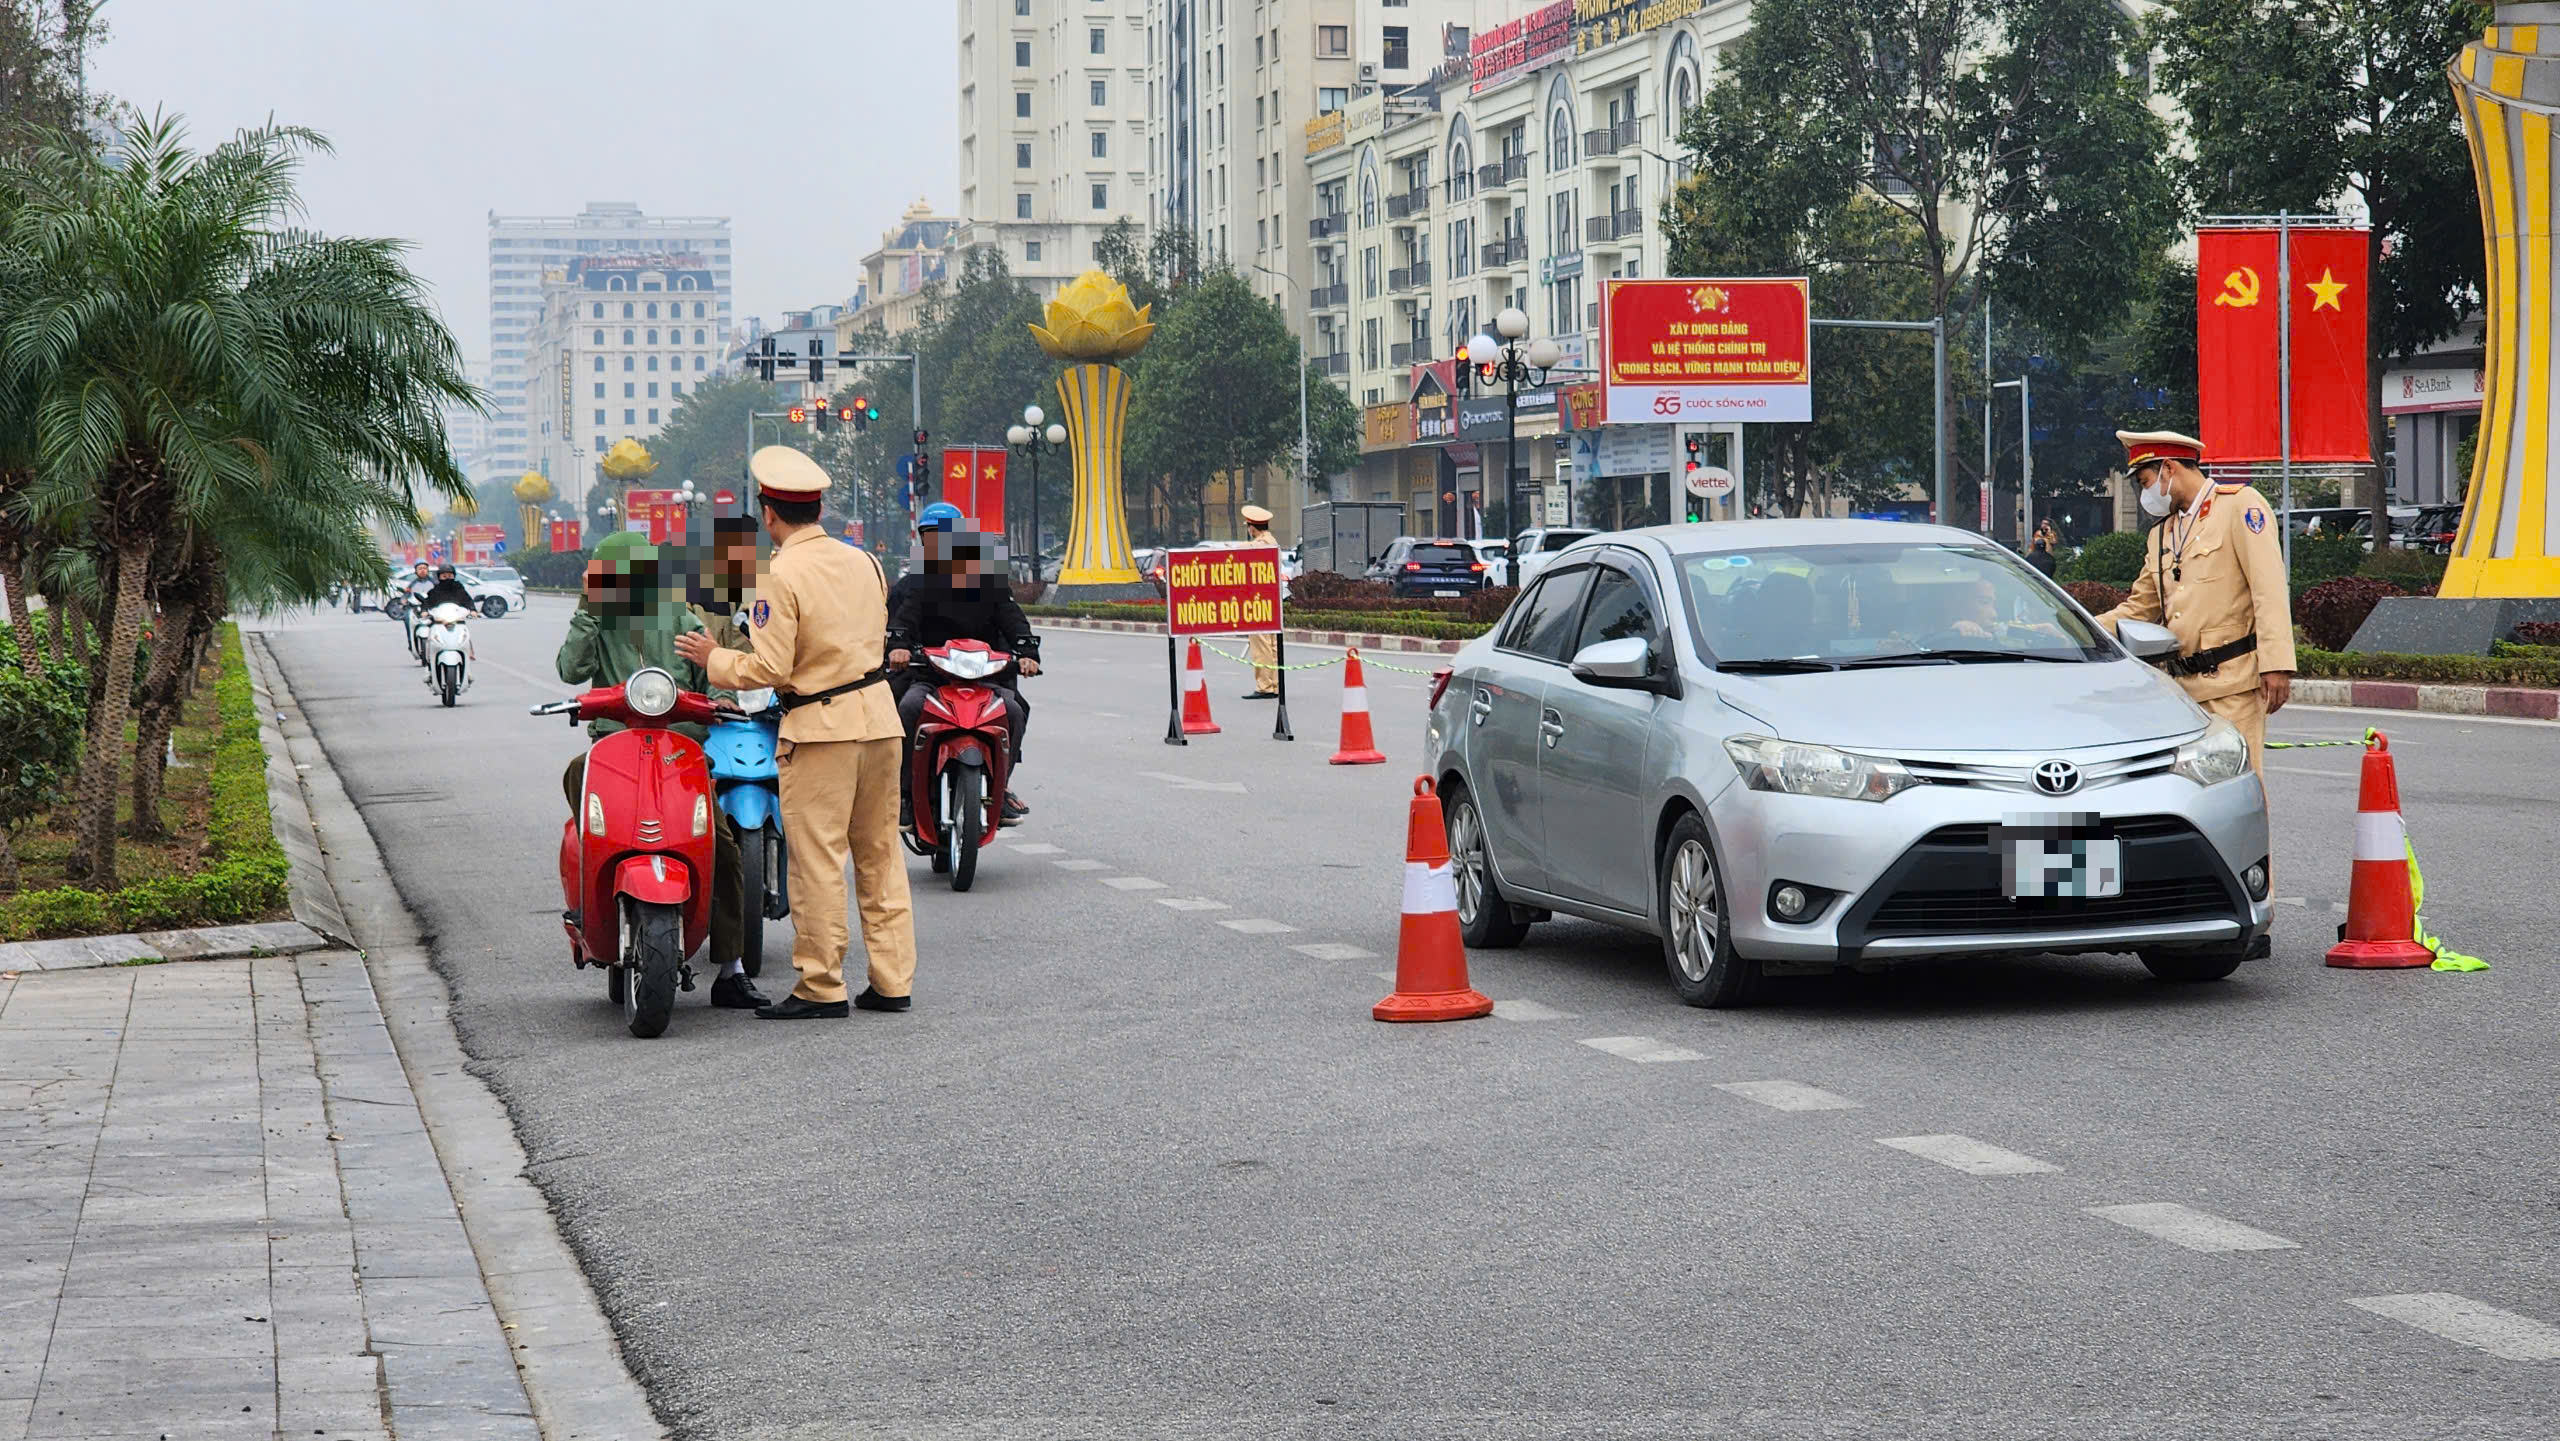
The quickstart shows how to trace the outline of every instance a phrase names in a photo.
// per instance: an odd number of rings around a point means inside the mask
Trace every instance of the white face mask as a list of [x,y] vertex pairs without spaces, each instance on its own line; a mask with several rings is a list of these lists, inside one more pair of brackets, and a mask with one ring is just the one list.
[[2154,518],[2163,518],[2171,514],[2176,504],[2166,485],[2156,487],[2147,486],[2140,491],[2138,501],[2142,511]]

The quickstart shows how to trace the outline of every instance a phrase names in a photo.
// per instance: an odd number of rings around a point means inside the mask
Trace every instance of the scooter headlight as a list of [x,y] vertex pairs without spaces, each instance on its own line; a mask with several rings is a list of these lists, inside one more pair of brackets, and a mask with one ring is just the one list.
[[631,709],[641,715],[654,718],[668,714],[675,706],[679,691],[674,679],[664,670],[650,668],[639,671],[625,683],[625,700]]
[[606,833],[606,815],[600,796],[590,791],[585,798],[585,820],[587,832],[591,835],[601,837]]

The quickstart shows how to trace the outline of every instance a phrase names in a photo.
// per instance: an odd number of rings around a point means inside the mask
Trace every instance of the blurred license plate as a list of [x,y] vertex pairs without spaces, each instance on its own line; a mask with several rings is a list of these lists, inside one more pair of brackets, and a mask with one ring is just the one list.
[[1992,829],[1992,849],[2001,869],[2004,893],[2014,899],[2068,899],[2117,897],[2123,893],[2122,845],[2118,839],[2077,827],[2012,823]]
[[1457,597],[1462,593],[1456,589],[1436,589],[1433,593],[1435,597]]

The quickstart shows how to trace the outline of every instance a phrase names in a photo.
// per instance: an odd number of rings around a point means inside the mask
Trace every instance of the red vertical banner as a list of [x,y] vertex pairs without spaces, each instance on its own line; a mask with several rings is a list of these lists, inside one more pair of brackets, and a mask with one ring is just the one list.
[[2269,229],[2205,229],[2198,234],[2197,329],[2199,422],[2208,461],[2277,460],[2281,451],[2279,374],[2281,289],[2276,231]]
[[2368,230],[2323,228],[2291,231],[2291,456],[2295,461],[2370,464],[2368,341]]
[[973,496],[974,505],[965,508],[982,532],[1001,535],[1006,531],[1006,493],[1008,452],[1000,447],[980,447],[976,454],[976,486]]

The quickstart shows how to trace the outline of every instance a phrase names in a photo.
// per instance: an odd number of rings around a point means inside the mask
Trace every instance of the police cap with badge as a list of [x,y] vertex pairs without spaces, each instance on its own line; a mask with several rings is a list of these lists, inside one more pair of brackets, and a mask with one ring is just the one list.
[[749,471],[760,496],[767,500],[787,502],[813,502],[821,500],[830,485],[830,479],[822,467],[805,453],[787,446],[769,445],[755,451],[749,463]]

